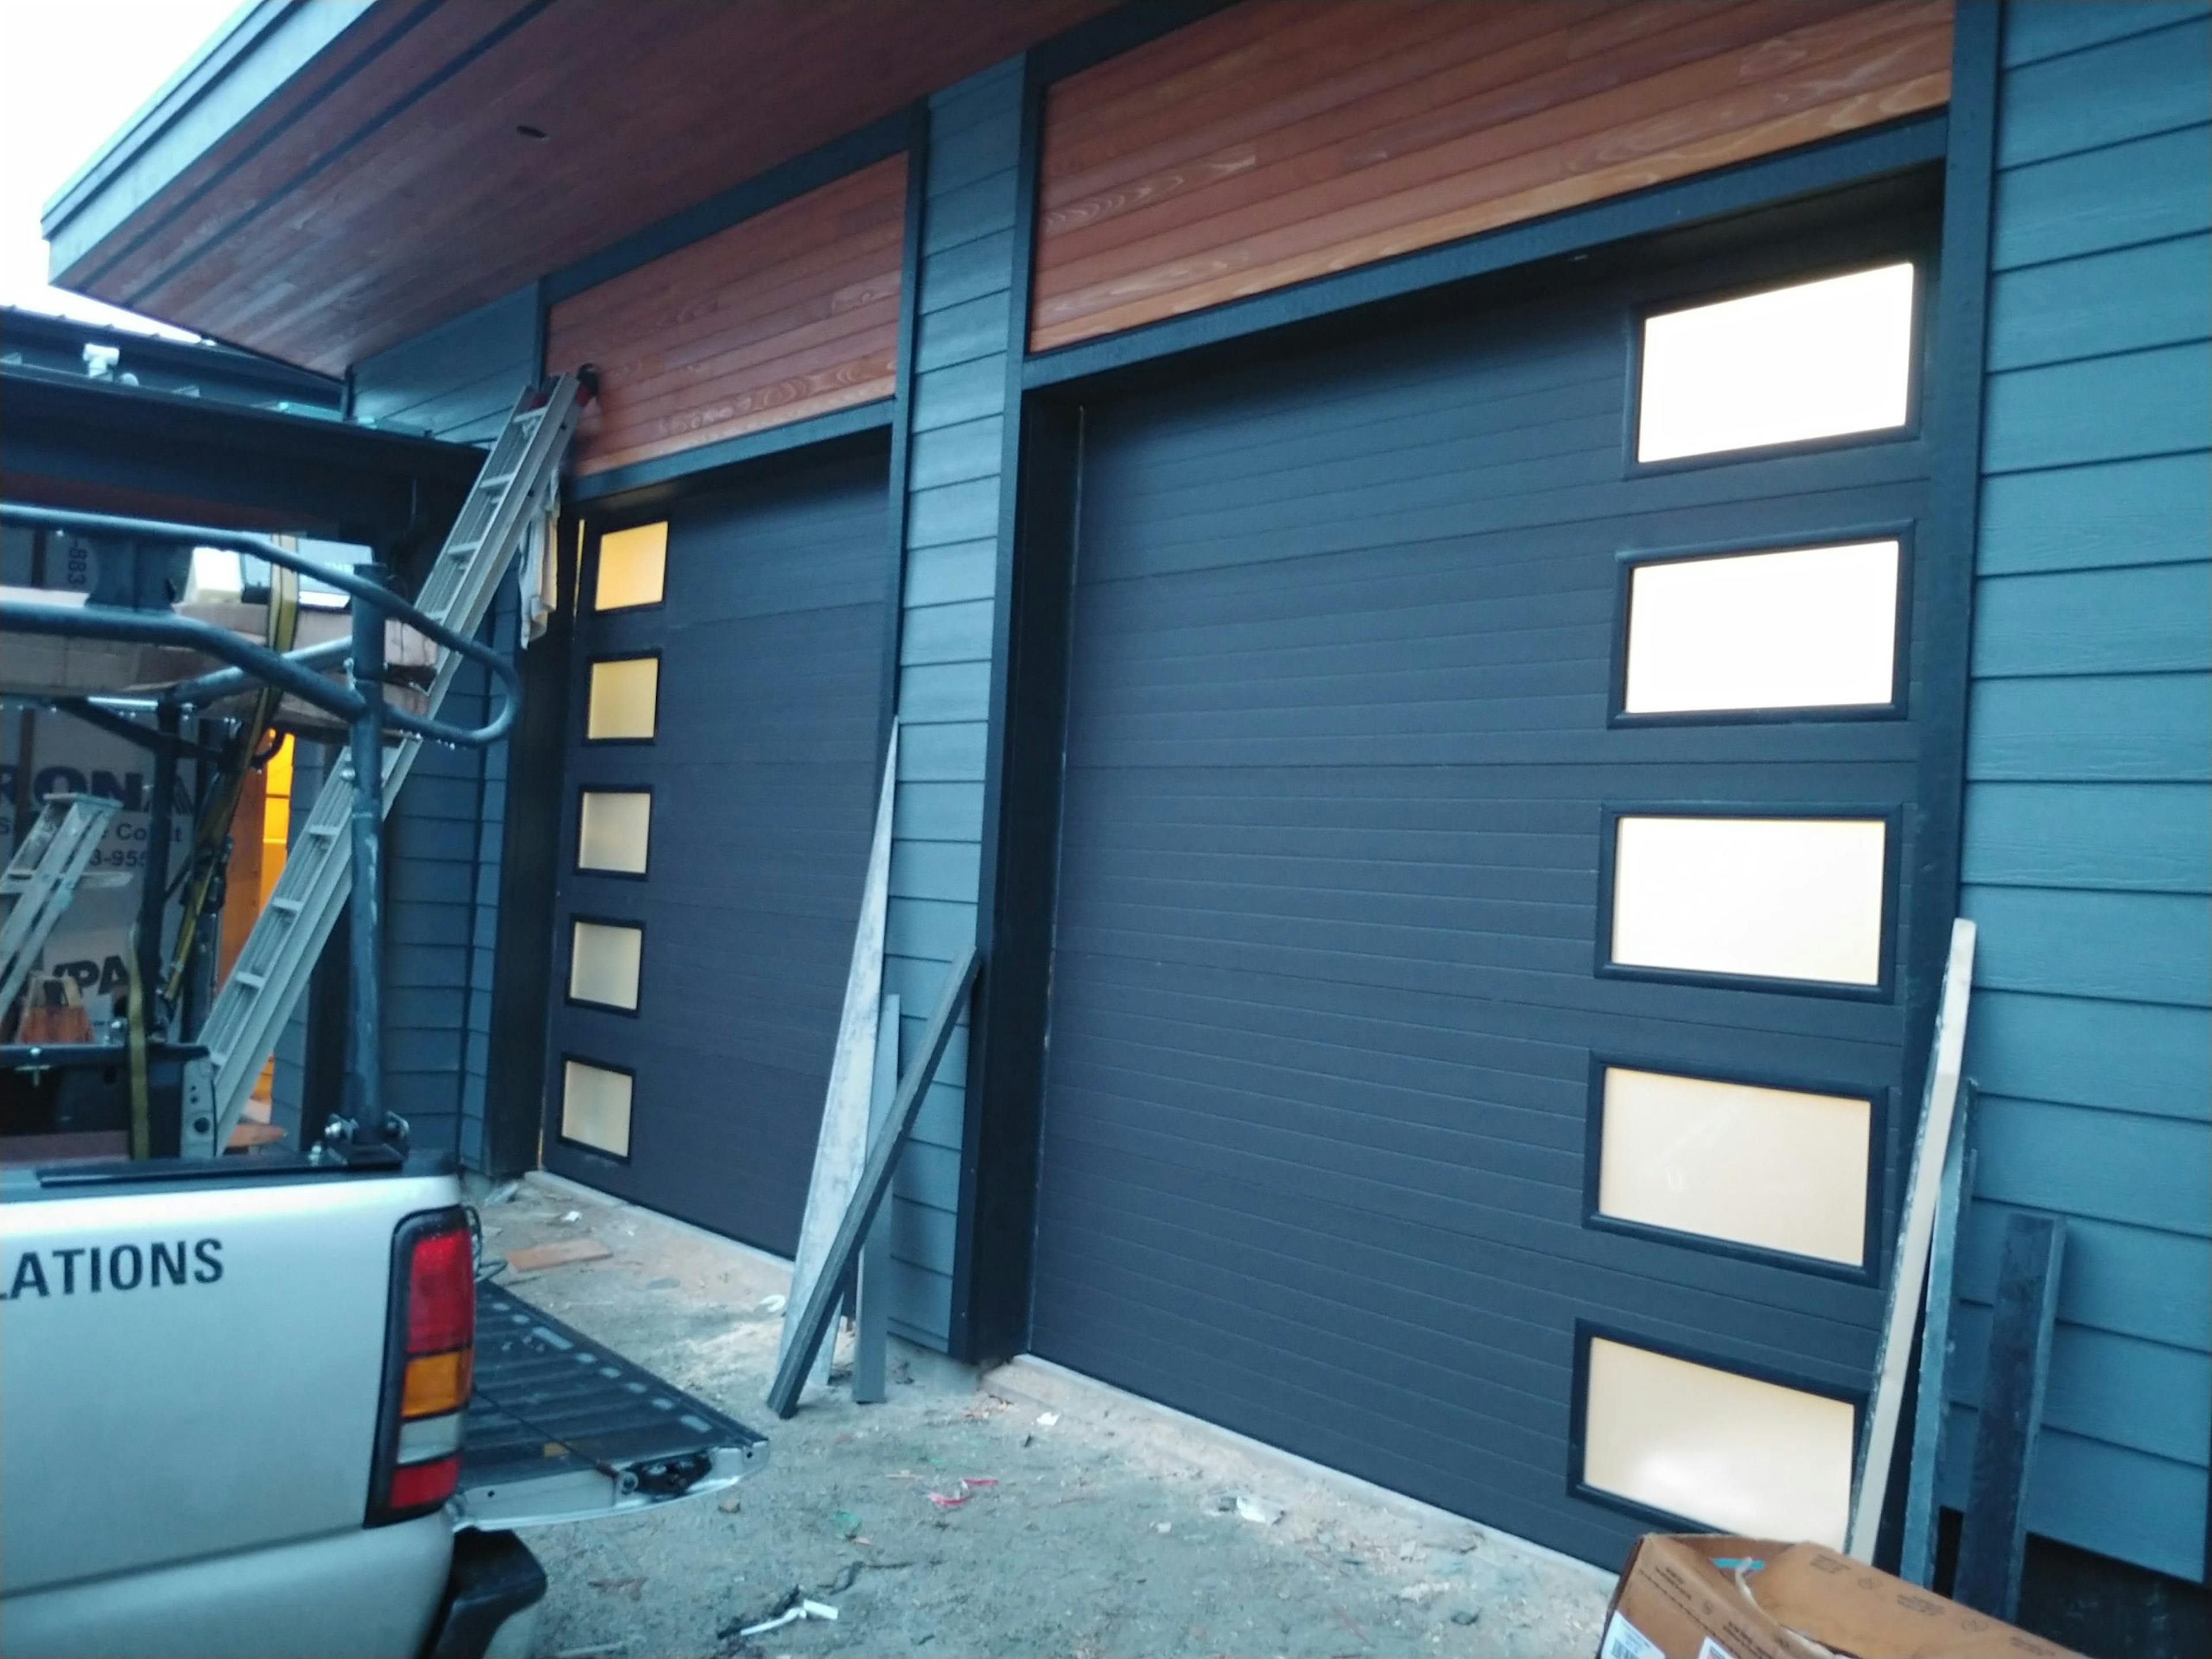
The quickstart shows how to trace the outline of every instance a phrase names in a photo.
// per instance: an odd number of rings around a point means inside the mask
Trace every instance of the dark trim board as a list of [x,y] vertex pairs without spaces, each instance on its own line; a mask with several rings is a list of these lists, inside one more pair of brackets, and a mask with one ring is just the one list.
[[[1677,1247],[1863,1285],[1880,1284],[1886,1264],[1887,1153],[1896,1091],[1890,1087],[1717,1066],[1606,1049],[1594,1049],[1590,1054],[1583,1164],[1583,1223],[1585,1226]],[[1862,1260],[1858,1266],[1653,1225],[1603,1213],[1600,1209],[1604,1118],[1604,1077],[1614,1068],[1867,1101],[1869,1107],[1869,1138]]]
[[715,482],[704,475],[798,450],[888,432],[894,425],[895,398],[880,399],[583,477],[570,483],[568,497],[575,507],[605,501],[611,510],[642,513],[676,493],[667,486],[707,485]]
[[1407,255],[1026,358],[1022,383],[1031,389],[1056,386],[1449,284],[1670,229],[1779,204],[1938,163],[1946,154],[1948,117],[1939,113],[1715,172],[1533,222]]
[[1866,1390],[1840,1388],[1810,1376],[1733,1358],[1718,1352],[1692,1347],[1602,1322],[1577,1320],[1575,1326],[1566,1486],[1569,1496],[1630,1515],[1668,1532],[1711,1532],[1717,1523],[1657,1509],[1588,1484],[1583,1476],[1587,1425],[1589,1351],[1593,1339],[1602,1339],[1673,1358],[1850,1404],[1853,1412],[1852,1444],[1858,1444],[1867,1401]]

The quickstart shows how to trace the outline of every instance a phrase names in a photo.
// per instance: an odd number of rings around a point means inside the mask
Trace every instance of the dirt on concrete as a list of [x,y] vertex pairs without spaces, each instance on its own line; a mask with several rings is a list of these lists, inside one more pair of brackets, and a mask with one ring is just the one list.
[[[768,1465],[725,1498],[690,1499],[631,1516],[538,1529],[527,1534],[550,1580],[538,1645],[545,1659],[635,1659],[681,1655],[1430,1656],[1580,1659],[1595,1652],[1611,1576],[1262,1448],[1051,1367],[1024,1360],[983,1376],[896,1342],[888,1401],[856,1407],[844,1385],[808,1390],[793,1420],[776,1423],[762,1404],[775,1358],[788,1269],[756,1252],[565,1184],[535,1177],[483,1209],[487,1263],[517,1249],[587,1237],[609,1247],[609,1257],[500,1276],[525,1297],[770,1436]],[[791,1606],[795,1595],[836,1611],[747,1638],[740,1632]]]

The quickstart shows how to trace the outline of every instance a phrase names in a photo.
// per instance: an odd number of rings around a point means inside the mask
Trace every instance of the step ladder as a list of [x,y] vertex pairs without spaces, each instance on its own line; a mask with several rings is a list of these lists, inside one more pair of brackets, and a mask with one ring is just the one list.
[[[198,1133],[188,1114],[182,1149],[185,1157],[216,1155],[240,1120],[260,1071],[303,992],[350,890],[351,878],[348,823],[351,808],[352,768],[342,756],[325,781],[269,899],[213,1004],[197,1041],[207,1046],[214,1082],[212,1133]],[[523,392],[492,449],[415,602],[419,609],[464,635],[474,636],[523,538],[552,502],[562,460],[580,410],[579,378],[572,373]],[[424,741],[410,734],[388,744],[383,755],[383,806],[387,814]],[[441,650],[423,713],[435,717],[461,659],[457,653]]]
[[0,1021],[13,1006],[50,935],[67,910],[121,803],[112,798],[64,793],[47,796],[38,817],[0,877],[0,898],[14,901],[0,927]]

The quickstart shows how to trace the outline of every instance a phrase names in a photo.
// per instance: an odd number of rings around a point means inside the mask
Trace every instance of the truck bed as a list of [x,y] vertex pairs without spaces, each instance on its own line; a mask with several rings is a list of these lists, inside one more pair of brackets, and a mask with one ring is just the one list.
[[468,1408],[459,1498],[464,1526],[509,1528],[603,1516],[728,1486],[765,1462],[765,1437],[576,1330],[508,1290],[479,1283],[474,1392]]

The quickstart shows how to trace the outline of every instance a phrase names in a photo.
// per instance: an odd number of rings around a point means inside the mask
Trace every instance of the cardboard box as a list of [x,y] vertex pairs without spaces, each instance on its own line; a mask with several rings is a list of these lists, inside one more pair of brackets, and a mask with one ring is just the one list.
[[1711,1535],[1653,1534],[1638,1540],[1624,1568],[1601,1638],[1597,1659],[1824,1659],[1829,1654],[1856,1659],[2080,1659],[2069,1650],[1817,1545]]

